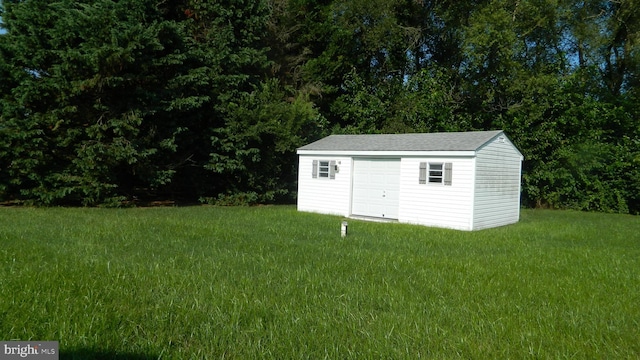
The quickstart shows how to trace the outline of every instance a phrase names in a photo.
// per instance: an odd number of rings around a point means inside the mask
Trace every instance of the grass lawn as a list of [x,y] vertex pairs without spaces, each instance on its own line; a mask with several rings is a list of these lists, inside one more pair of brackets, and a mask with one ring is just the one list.
[[341,218],[296,212],[292,206],[238,207],[201,207],[117,209],[68,209],[0,208],[0,340],[56,340],[60,343],[61,358],[114,359],[209,359],[296,358],[472,359],[507,358],[636,359],[640,357],[640,217],[563,211],[523,210],[519,224],[472,233],[407,225],[375,223],[349,220],[349,237],[340,238]]

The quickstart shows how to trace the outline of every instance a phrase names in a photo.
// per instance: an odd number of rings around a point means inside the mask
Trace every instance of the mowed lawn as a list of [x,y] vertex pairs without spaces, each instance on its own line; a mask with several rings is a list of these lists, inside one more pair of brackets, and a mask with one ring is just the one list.
[[93,209],[57,208],[0,208],[0,340],[59,340],[61,358],[113,359],[300,359],[398,359],[505,358],[636,359],[640,357],[640,217],[565,211],[523,210],[518,224],[474,233],[390,223],[373,223],[349,220],[349,234],[344,240],[340,236],[341,217],[299,213],[291,206],[233,207],[199,207],[173,208]]

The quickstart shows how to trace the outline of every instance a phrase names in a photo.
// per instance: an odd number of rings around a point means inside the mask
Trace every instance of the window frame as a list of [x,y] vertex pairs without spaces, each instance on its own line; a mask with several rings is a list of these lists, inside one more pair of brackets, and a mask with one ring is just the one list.
[[330,161],[328,160],[319,160],[318,163],[318,178],[329,178],[330,176]]
[[[430,184],[444,184],[444,162],[429,162],[427,172],[427,182]],[[440,167],[438,169],[434,167]]]

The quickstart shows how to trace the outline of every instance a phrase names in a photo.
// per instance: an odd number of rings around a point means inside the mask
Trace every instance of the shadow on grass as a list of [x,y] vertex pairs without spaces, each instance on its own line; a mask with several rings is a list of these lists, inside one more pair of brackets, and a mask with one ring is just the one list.
[[102,349],[74,349],[70,350],[61,350],[59,354],[59,360],[83,360],[87,359],[96,360],[145,360],[158,359],[160,355],[154,354],[132,353],[126,353],[118,352]]

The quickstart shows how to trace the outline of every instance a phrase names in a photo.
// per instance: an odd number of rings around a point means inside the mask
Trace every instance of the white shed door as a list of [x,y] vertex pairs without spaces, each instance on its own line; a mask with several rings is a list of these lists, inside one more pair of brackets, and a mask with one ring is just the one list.
[[354,159],[352,206],[352,214],[356,215],[395,219],[398,218],[400,180],[400,159]]

